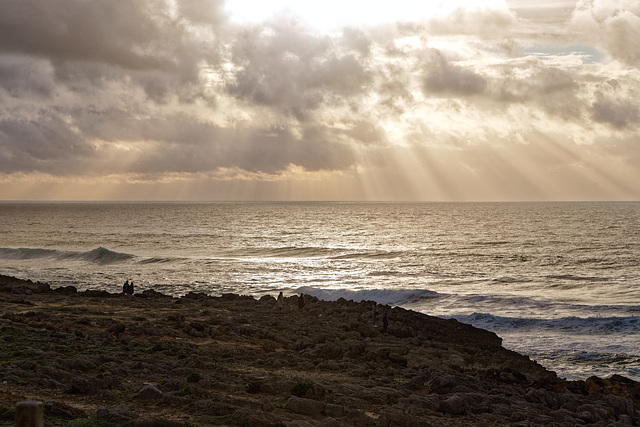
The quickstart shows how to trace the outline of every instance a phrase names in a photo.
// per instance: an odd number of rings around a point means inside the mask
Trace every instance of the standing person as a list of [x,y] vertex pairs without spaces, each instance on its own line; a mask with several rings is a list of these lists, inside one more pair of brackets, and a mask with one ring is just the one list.
[[122,289],[122,293],[124,294],[128,294],[129,288],[129,283],[128,278],[123,285]]
[[129,294],[132,295],[134,294],[134,284],[132,280],[129,285]]

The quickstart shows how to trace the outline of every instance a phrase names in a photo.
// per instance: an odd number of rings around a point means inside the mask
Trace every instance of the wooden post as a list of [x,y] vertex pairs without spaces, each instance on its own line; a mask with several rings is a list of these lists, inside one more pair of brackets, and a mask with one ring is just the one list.
[[15,419],[16,423],[16,427],[44,427],[43,403],[38,401],[23,401],[16,404],[16,414]]

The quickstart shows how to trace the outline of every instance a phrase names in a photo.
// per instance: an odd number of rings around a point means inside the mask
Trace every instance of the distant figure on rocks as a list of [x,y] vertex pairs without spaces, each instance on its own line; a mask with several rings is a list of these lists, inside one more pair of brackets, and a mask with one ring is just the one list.
[[377,313],[377,306],[376,302],[374,302],[372,308],[372,321],[374,329],[376,327]]
[[276,304],[275,308],[278,310],[283,310],[284,306],[284,299],[283,292],[280,292],[277,298]]
[[298,297],[298,309],[301,310],[304,306],[304,294],[300,294]]
[[122,292],[124,294],[128,294],[129,292],[129,282],[127,279],[123,285]]
[[129,292],[127,292],[131,295],[135,294],[134,293],[134,284],[132,280],[129,285]]
[[383,328],[382,331],[384,333],[386,333],[388,328],[388,316],[386,312],[383,314],[382,321]]

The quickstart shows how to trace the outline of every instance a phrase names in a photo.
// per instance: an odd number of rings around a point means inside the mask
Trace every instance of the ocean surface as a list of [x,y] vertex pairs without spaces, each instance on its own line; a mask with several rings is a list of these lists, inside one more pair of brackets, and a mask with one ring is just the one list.
[[467,323],[498,333],[505,347],[527,355],[566,378],[574,379],[619,374],[640,381],[640,202],[617,203],[165,203],[0,203],[0,274],[47,282],[54,286],[74,285],[80,290],[97,288],[119,293],[124,280],[134,280],[137,292],[150,288],[178,297],[192,290],[217,295],[228,292],[253,295],[306,293],[327,299],[373,300]]

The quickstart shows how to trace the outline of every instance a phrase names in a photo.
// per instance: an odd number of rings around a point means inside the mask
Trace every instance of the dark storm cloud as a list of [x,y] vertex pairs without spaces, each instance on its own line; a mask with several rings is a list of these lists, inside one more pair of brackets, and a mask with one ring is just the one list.
[[260,128],[248,126],[237,129],[221,127],[211,123],[194,121],[183,115],[172,115],[159,118],[135,118],[118,111],[95,114],[88,112],[78,113],[76,124],[81,133],[106,142],[129,141],[132,151],[129,158],[123,157],[122,164],[144,173],[181,172],[206,172],[220,167],[229,168],[237,167],[252,172],[276,173],[285,169],[292,163],[311,171],[341,169],[348,167],[353,163],[353,157],[349,145],[344,139],[358,137],[345,130],[339,134],[323,126],[311,125],[304,127],[302,135],[295,135],[285,127]]
[[7,94],[14,97],[25,96],[37,96],[46,97],[50,96],[55,87],[54,76],[53,69],[47,61],[37,60],[27,57],[9,55],[0,60],[0,88],[5,90]]
[[11,153],[0,155],[0,170],[7,173],[20,172],[44,171],[57,174],[62,172],[71,173],[82,171],[82,168],[77,168],[78,162],[91,157],[93,151],[91,147],[85,144],[82,138],[74,132],[62,121],[42,118],[37,121],[16,121],[6,120],[0,121],[0,153]]
[[92,86],[106,79],[124,80],[130,78],[139,81],[151,99],[163,101],[170,89],[180,93],[190,84],[198,83],[200,65],[204,62],[214,63],[218,60],[214,37],[207,40],[199,39],[192,27],[199,24],[200,31],[213,33],[222,20],[221,1],[194,0],[178,2],[178,9],[184,15],[171,17],[171,2],[164,0],[139,1],[135,0],[95,0],[91,1],[71,0],[9,0],[0,2],[0,54],[5,53],[27,56],[48,60],[55,70],[57,79],[62,83],[67,82],[77,87],[83,80]]
[[182,130],[180,138],[172,138],[160,128],[159,134],[165,139],[155,141],[152,150],[145,150],[134,164],[136,170],[147,173],[178,172],[207,172],[219,167],[228,168],[238,168],[251,172],[274,174],[284,171],[291,164],[303,167],[308,171],[343,169],[352,164],[353,156],[348,145],[329,140],[327,130],[314,128],[306,129],[302,138],[298,138],[285,128],[261,129],[245,129],[240,132],[236,132],[210,125],[186,125],[182,123],[169,121],[168,125],[180,125]]
[[157,42],[162,36],[162,25],[152,20],[147,10],[151,5],[147,2],[131,0],[103,0],[89,1],[67,0],[8,0],[0,3],[0,52],[30,54],[58,60],[78,60],[101,61],[132,69],[166,67],[170,66],[170,59],[144,52],[141,48],[151,46],[155,44],[161,47]]

